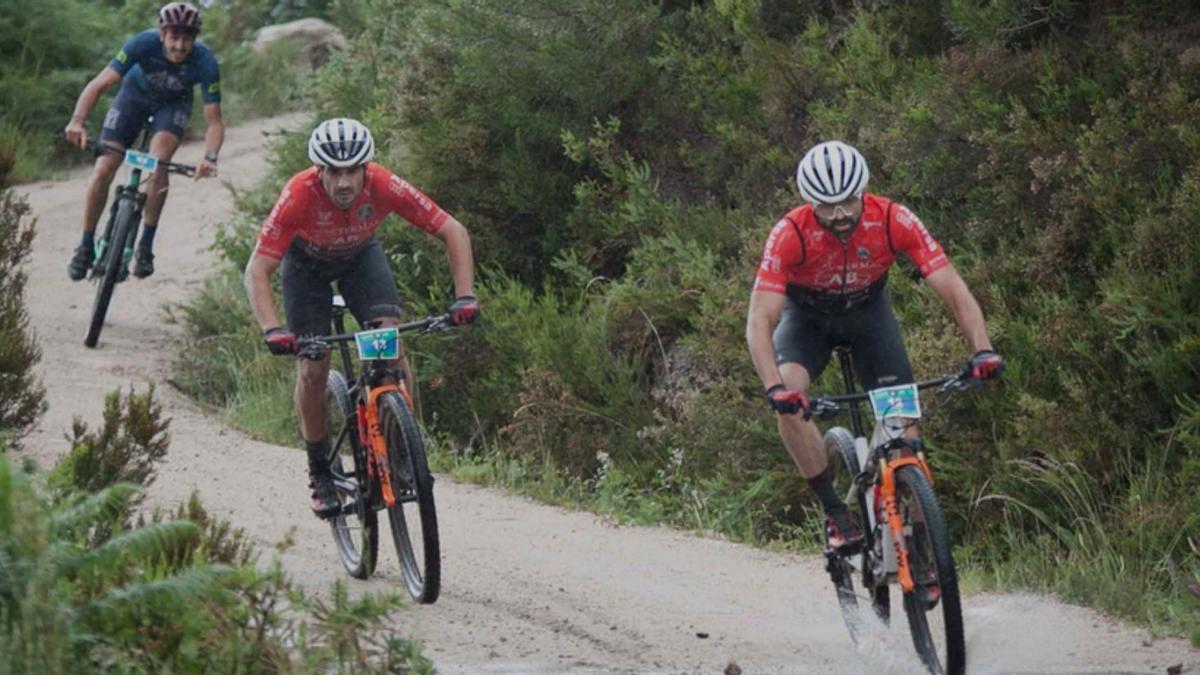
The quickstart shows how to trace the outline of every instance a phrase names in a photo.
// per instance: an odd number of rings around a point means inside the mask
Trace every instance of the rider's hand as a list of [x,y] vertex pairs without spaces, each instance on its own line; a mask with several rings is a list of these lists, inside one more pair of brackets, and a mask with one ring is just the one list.
[[72,119],[64,129],[66,140],[81,149],[86,149],[88,140],[87,132],[82,121],[77,121]]
[[275,355],[291,355],[297,353],[298,349],[297,341],[295,335],[284,328],[280,327],[275,327],[263,332],[264,343],[271,353]]
[[202,159],[197,165],[196,171],[193,176],[193,180],[198,180],[207,177],[215,177],[217,174],[217,167],[216,163],[207,159]]
[[479,312],[478,304],[474,296],[469,295],[465,295],[457,298],[447,311],[450,315],[452,324],[457,326],[472,323],[478,318]]
[[808,400],[802,392],[788,389],[784,384],[777,384],[765,390],[765,395],[769,404],[778,414],[795,414],[808,409]]
[[992,379],[1000,376],[1004,369],[1004,363],[1002,357],[993,350],[985,349],[977,352],[968,362],[965,368],[966,373],[975,378],[982,380]]

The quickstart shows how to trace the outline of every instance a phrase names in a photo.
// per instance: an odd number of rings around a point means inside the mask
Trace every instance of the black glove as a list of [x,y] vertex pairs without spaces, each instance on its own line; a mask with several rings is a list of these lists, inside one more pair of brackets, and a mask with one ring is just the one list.
[[778,384],[766,389],[765,395],[770,405],[778,414],[795,414],[808,409],[808,400],[802,392],[787,389],[784,384]]
[[479,314],[479,309],[478,304],[474,296],[467,295],[458,297],[450,307],[448,311],[450,315],[452,324],[458,326],[473,323],[477,318]]
[[263,332],[264,343],[273,355],[291,355],[297,353],[298,347],[295,335],[284,328],[280,327],[275,327]]
[[969,375],[980,380],[986,380],[999,377],[1004,369],[1004,363],[1002,357],[993,350],[979,350],[966,364],[965,371]]

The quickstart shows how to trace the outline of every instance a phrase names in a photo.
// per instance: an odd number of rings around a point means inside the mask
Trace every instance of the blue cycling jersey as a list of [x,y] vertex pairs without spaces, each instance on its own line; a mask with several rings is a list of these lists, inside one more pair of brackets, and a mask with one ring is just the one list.
[[182,64],[171,63],[164,55],[164,46],[157,29],[149,29],[131,38],[108,65],[123,76],[127,76],[146,95],[161,102],[190,98],[194,85],[200,84],[203,103],[220,103],[218,62],[212,51],[199,41],[195,43],[193,50]]

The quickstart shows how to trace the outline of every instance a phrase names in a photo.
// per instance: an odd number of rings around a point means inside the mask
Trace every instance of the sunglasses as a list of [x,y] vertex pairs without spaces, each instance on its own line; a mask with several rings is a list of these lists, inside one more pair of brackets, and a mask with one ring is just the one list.
[[841,217],[849,217],[857,215],[862,205],[862,201],[860,197],[853,197],[836,204],[831,204],[813,203],[813,209],[815,214],[825,220],[831,220]]

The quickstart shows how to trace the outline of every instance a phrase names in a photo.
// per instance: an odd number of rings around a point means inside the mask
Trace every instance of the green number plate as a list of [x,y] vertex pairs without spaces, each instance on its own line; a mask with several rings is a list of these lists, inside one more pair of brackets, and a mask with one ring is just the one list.
[[869,392],[870,399],[875,412],[875,418],[880,419],[897,417],[917,419],[921,417],[920,401],[915,383],[891,387],[876,389]]
[[395,327],[361,332],[355,334],[357,348],[361,359],[366,360],[393,360],[399,358],[399,333]]
[[151,171],[155,170],[158,162],[157,158],[149,154],[131,150],[126,151],[124,160],[126,164],[136,168]]

